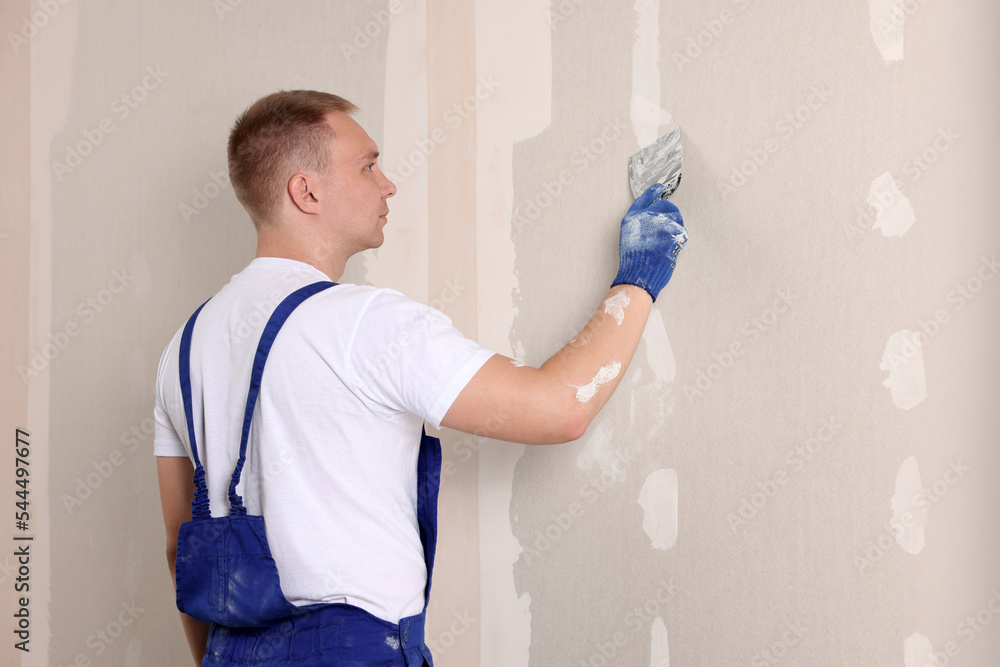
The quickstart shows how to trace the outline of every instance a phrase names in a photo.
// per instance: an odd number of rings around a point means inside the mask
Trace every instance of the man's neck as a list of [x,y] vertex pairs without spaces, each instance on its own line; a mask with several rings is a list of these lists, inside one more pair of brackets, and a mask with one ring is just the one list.
[[258,241],[255,257],[275,257],[296,260],[310,265],[324,273],[333,281],[338,281],[343,274],[345,269],[347,258],[335,252],[327,251],[320,247],[306,247],[305,244],[289,242],[274,234],[258,233]]

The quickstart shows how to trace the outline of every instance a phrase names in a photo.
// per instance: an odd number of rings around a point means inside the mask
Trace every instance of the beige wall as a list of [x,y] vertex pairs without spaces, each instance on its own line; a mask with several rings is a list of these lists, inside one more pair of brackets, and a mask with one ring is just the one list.
[[[253,256],[253,230],[224,180],[226,133],[236,114],[262,94],[281,88],[322,88],[353,100],[400,188],[384,249],[353,260],[344,279],[389,286],[443,309],[467,335],[536,366],[564,344],[593,312],[617,268],[617,223],[630,201],[624,163],[668,112],[684,129],[684,182],[675,197],[692,235],[616,396],[579,443],[534,449],[443,433],[449,467],[442,498],[443,533],[428,634],[439,665],[752,665],[929,664],[905,652],[928,644],[955,664],[988,665],[1000,653],[997,561],[997,379],[1000,285],[991,262],[997,249],[997,9],[984,1],[903,3],[904,50],[880,52],[870,25],[873,4],[825,5],[745,1],[601,3],[579,0],[457,3],[440,0],[360,3],[134,2],[6,2],[0,7],[2,95],[0,266],[4,287],[2,425],[9,443],[19,427],[32,433],[31,654],[4,643],[0,653],[14,665],[178,665],[187,658],[167,573],[151,443],[152,385],[160,352],[183,318]],[[928,488],[924,533],[892,534],[893,498],[910,498]],[[0,557],[0,609],[9,624],[17,607],[8,557]],[[886,171],[897,187],[879,224],[867,197]],[[901,350],[892,373],[879,367],[902,331],[924,332],[921,347]],[[6,456],[0,467],[12,503],[14,463]],[[479,94],[476,113],[452,111]]]

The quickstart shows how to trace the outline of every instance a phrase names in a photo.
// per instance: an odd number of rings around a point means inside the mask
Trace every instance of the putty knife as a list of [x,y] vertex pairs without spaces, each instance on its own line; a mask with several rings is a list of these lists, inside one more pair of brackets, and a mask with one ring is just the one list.
[[631,156],[628,161],[629,180],[632,193],[636,198],[656,182],[665,184],[665,189],[660,196],[662,200],[670,197],[677,188],[681,179],[682,150],[681,129],[678,127]]

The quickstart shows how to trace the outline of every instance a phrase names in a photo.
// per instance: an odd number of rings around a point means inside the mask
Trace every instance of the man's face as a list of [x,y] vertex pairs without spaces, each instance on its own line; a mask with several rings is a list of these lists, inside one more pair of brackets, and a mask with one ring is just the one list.
[[322,179],[327,200],[324,204],[324,214],[336,230],[337,235],[348,245],[348,249],[353,253],[381,246],[384,240],[382,229],[387,222],[388,206],[386,200],[396,192],[395,186],[381,171],[376,161],[378,154],[377,146],[358,123],[345,113],[332,112],[328,121],[337,136],[331,144],[332,162],[330,170]]

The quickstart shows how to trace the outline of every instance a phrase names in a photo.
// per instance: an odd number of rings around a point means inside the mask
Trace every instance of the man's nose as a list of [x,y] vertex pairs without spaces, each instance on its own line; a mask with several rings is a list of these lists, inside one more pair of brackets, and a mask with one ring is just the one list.
[[383,198],[387,198],[393,196],[397,190],[395,184],[382,172],[382,177],[384,181],[382,189]]

